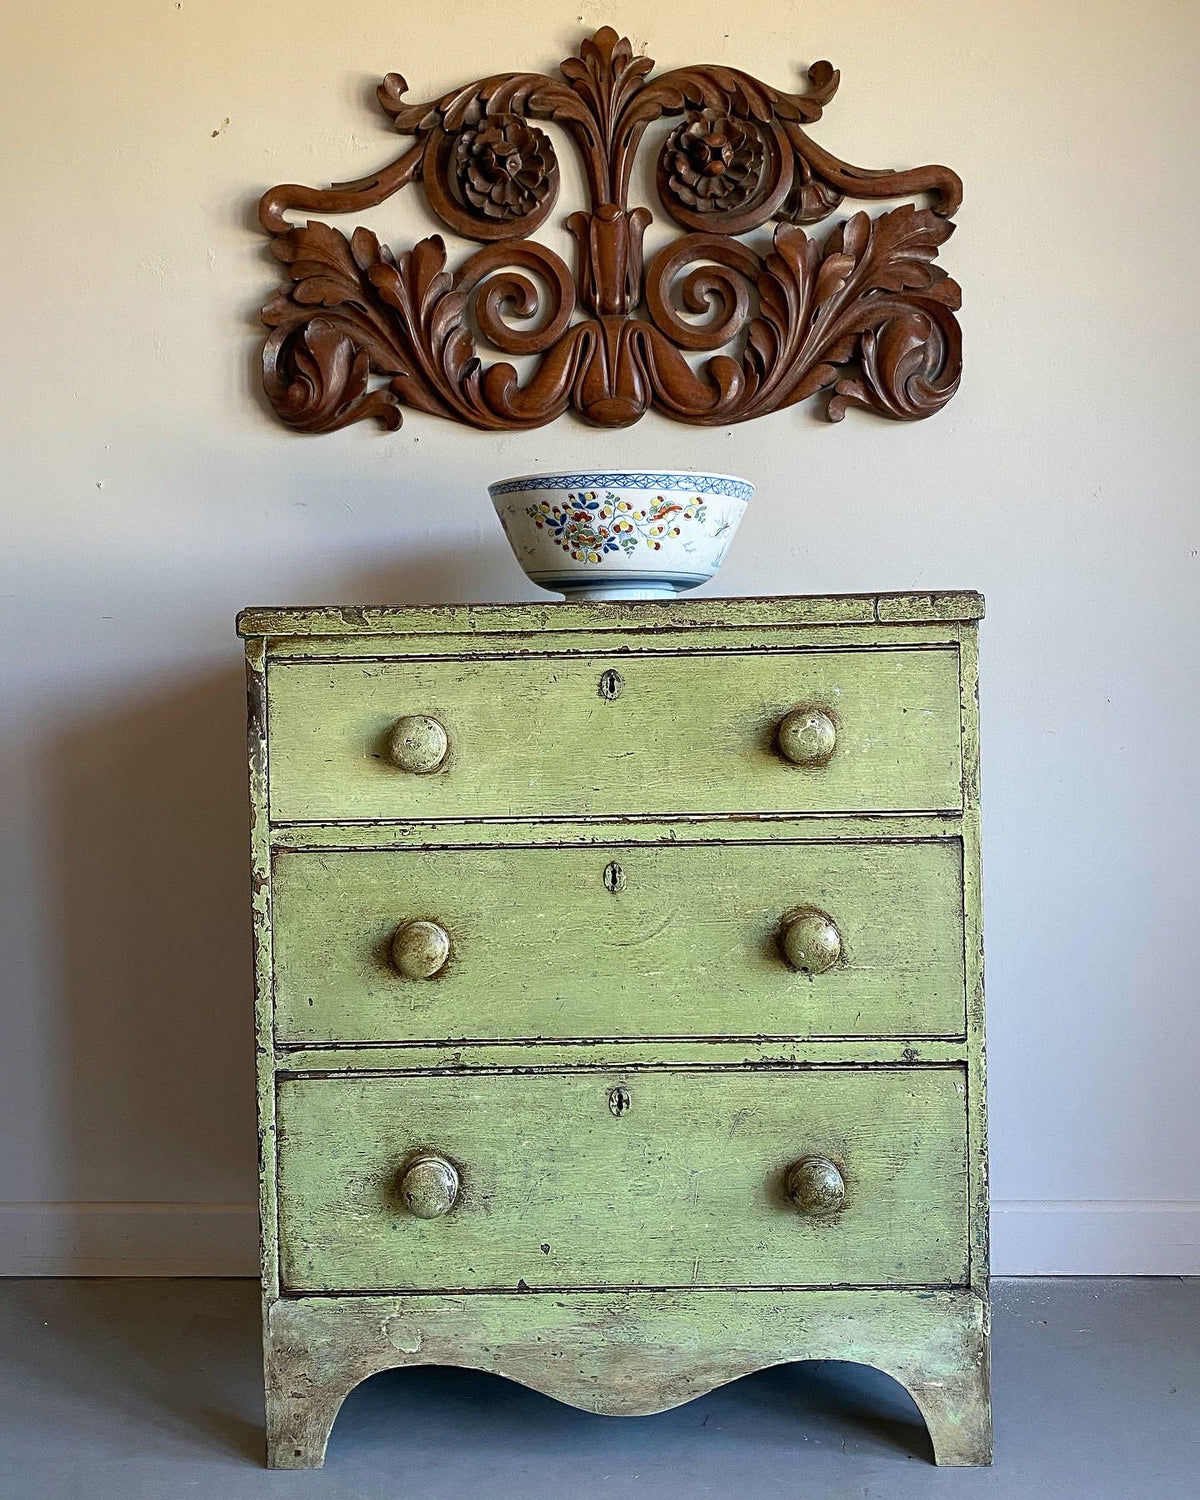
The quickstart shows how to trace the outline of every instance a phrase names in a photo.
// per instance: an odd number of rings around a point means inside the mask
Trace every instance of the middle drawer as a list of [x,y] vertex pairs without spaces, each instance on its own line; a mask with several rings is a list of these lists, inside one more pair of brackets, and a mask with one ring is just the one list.
[[274,856],[275,1026],[279,1043],[735,1036],[838,1037],[953,1037],[964,1033],[965,1009],[961,843],[956,837],[914,841],[383,850],[277,851]]

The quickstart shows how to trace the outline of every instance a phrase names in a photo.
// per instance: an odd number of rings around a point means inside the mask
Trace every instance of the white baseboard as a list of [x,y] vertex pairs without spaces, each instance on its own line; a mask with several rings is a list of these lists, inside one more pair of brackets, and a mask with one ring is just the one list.
[[[251,1204],[120,1203],[0,1203],[0,1276],[253,1276],[257,1274],[257,1208]],[[992,1204],[992,1270],[996,1276],[1200,1275],[1200,1202],[999,1201]]]
[[996,1200],[991,1207],[992,1270],[999,1276],[1200,1276],[1200,1202]]

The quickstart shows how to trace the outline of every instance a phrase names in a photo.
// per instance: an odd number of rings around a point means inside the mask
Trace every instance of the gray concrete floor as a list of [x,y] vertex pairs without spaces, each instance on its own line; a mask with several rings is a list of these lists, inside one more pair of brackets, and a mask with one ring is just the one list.
[[669,1413],[634,1420],[583,1414],[494,1377],[464,1371],[424,1369],[385,1373],[351,1393],[335,1427],[325,1470],[318,1473],[270,1473],[263,1469],[256,1287],[247,1281],[0,1281],[0,1495],[5,1500],[174,1500],[180,1497],[364,1500],[385,1496],[562,1499],[566,1497],[848,1497],[1018,1497],[1040,1500],[1193,1500],[1200,1498],[1200,1280],[1012,1281],[995,1285],[994,1366],[996,1464],[992,1470],[934,1470],[922,1425],[908,1396],[876,1371],[817,1363],[763,1371]]

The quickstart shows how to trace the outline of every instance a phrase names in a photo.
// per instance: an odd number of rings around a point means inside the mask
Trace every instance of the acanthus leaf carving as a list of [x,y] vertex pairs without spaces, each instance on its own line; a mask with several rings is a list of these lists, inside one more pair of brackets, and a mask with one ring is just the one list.
[[[395,428],[401,404],[489,430],[538,426],[573,408],[595,425],[628,425],[653,406],[678,420],[703,425],[741,422],[825,392],[827,417],[837,422],[852,405],[903,421],[927,417],[952,398],[960,377],[959,288],[935,262],[962,194],[958,178],[943,166],[883,173],[840,162],[806,134],[835,94],[839,74],[825,61],[810,66],[807,93],[787,93],[725,66],[699,65],[651,77],[654,64],[604,27],[561,66],[561,80],[539,73],[493,74],[426,103],[407,103],[404,78],[389,73],[378,90],[382,106],[414,144],[378,174],[321,191],[286,184],[263,195],[259,216],[291,281],[265,308],[264,387],[279,418],[300,431],[329,431],[368,417]],[[364,228],[347,237],[319,220],[291,226],[288,211],[343,213],[373,207],[416,179],[447,227],[483,245],[451,272],[442,236],[432,235],[395,256]],[[530,236],[553,208],[560,180],[554,142],[537,121],[561,127],[580,153],[592,202],[566,220],[576,244],[576,272]],[[685,231],[643,263],[642,240],[652,214],[627,204],[631,169],[647,127],[667,121],[659,153],[658,196]],[[802,228],[826,218],[846,197],[869,198],[929,195],[929,207],[904,204],[873,219],[859,211],[818,240]],[[777,223],[769,246],[756,247],[741,237],[773,218]],[[535,361],[523,379],[506,359],[486,361],[482,348]],[[695,370],[686,355],[709,355]]]

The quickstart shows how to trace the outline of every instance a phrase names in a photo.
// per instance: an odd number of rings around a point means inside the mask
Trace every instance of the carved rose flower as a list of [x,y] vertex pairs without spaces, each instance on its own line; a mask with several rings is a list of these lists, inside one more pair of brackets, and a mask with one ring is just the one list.
[[763,140],[751,122],[710,109],[691,114],[670,133],[663,148],[670,190],[687,207],[701,213],[739,208],[751,198],[759,184],[766,154]]
[[522,218],[543,203],[551,193],[557,168],[551,143],[546,133],[515,115],[500,114],[482,117],[478,125],[461,130],[454,149],[454,165],[458,183],[465,202],[488,218]]

